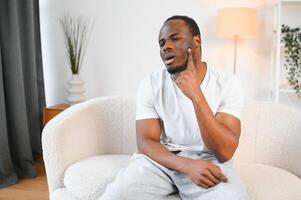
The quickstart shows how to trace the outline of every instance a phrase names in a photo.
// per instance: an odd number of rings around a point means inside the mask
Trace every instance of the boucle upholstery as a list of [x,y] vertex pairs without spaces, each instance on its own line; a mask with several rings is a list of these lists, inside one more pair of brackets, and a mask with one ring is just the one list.
[[54,200],[82,200],[78,198],[71,194],[71,192],[66,188],[60,188],[56,190],[51,194],[51,198],[49,199]]
[[245,106],[242,113],[242,133],[239,147],[235,156],[235,160],[241,162],[247,162],[265,164],[285,169],[298,176],[301,177],[301,146],[300,148],[301,140],[301,111],[279,104],[268,102],[252,102]]
[[130,154],[136,152],[136,144],[134,118],[135,116],[135,104],[133,98],[113,97],[96,98],[70,107],[48,122],[44,128],[42,135],[43,155],[50,194],[57,189],[64,187],[63,181],[64,177],[64,173],[68,166],[80,160],[93,155],[110,154]]
[[247,163],[241,164],[235,164],[235,168],[240,177],[245,184],[251,200],[297,200],[301,199],[301,179],[295,175],[283,169],[267,165],[259,164]]
[[[71,172],[74,166],[78,167],[78,170],[86,170],[85,165],[77,166],[80,160],[81,164],[84,159],[96,159],[92,157],[108,154],[123,154],[128,155],[136,152],[135,123],[135,99],[118,96],[112,96],[110,97],[100,97],[76,105],[69,108],[47,123],[42,133],[43,155],[45,163],[50,199],[77,199],[76,197],[83,198],[80,188],[76,188],[71,182],[74,178]],[[266,199],[267,195],[274,189],[275,196],[283,198],[276,188],[281,187],[286,191],[280,191],[285,195],[286,199],[301,199],[300,181],[301,173],[301,150],[300,146],[301,142],[301,119],[300,112],[291,108],[281,105],[269,102],[258,102],[254,101],[244,107],[242,115],[242,133],[239,147],[235,155],[235,163],[241,176],[249,191],[252,199]],[[97,192],[93,195],[93,191],[101,191],[101,188],[95,188],[91,186],[97,183],[94,179],[86,185],[91,185],[89,197],[91,200],[95,198]],[[285,185],[295,184],[291,187],[283,187],[274,181],[268,186],[268,180],[277,180],[277,175]],[[97,173],[96,169],[92,169],[100,165],[95,163],[91,168],[90,172]],[[260,177],[266,180],[265,184],[258,184]],[[126,159],[115,162],[122,163],[119,168],[123,166],[127,161]],[[90,173],[86,176],[82,176],[83,182],[88,180]],[[99,186],[104,184],[105,179],[100,179]],[[272,169],[263,167],[262,166],[272,167]],[[293,188],[292,192],[287,188]],[[271,178],[266,178],[269,176],[274,176]],[[99,173],[94,175],[98,177]],[[115,170],[118,168],[117,163]],[[278,172],[279,168],[283,169]],[[115,174],[111,170],[110,173]],[[112,156],[112,163],[114,159]],[[255,187],[259,185],[262,187]]]
[[64,184],[69,191],[76,196],[82,200],[87,199],[96,199],[103,193],[105,188],[107,184],[113,181],[120,169],[127,166],[130,161],[130,155],[103,155],[101,156],[94,156],[87,159],[82,160],[73,164],[67,169],[65,173]]

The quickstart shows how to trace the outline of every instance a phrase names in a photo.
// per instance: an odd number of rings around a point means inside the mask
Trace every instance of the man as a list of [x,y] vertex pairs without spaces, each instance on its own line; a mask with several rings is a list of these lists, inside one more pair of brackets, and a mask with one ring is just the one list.
[[160,54],[166,68],[153,73],[142,81],[139,88],[137,101],[136,125],[138,153],[134,154],[131,164],[119,173],[115,181],[109,185],[101,199],[127,199],[131,200],[140,199],[163,199],[174,192],[178,192],[181,198],[186,200],[207,200],[211,199],[242,200],[248,198],[245,190],[234,171],[231,159],[239,143],[240,131],[240,113],[243,103],[243,94],[239,83],[235,76],[226,74],[207,65],[202,59],[201,40],[199,28],[193,19],[185,16],[174,16],[167,19],[160,30],[159,38]]

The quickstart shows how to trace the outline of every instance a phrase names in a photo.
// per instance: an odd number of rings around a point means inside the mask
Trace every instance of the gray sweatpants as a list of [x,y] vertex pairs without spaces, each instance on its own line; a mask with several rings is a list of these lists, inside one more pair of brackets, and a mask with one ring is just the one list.
[[[184,174],[177,171],[168,169],[144,155],[138,153],[133,155],[132,160],[128,167],[121,170],[114,181],[108,185],[104,193],[99,200],[152,200],[168,199],[167,196],[178,191],[181,199],[186,200],[245,200],[249,198],[243,185],[234,171],[232,160],[223,163],[213,160],[213,162],[219,166],[223,171],[228,180],[227,184],[222,182],[213,187],[206,189],[199,186],[193,182]],[[196,153],[188,152],[179,152],[177,155],[194,159],[202,159],[202,156]]]

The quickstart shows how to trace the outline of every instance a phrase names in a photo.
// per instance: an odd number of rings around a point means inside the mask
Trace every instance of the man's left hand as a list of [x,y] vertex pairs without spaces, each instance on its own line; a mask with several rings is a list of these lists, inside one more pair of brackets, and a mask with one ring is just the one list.
[[175,75],[174,78],[177,85],[181,90],[188,98],[192,100],[201,92],[200,85],[195,67],[193,61],[191,49],[190,48],[187,50],[188,56],[187,69]]

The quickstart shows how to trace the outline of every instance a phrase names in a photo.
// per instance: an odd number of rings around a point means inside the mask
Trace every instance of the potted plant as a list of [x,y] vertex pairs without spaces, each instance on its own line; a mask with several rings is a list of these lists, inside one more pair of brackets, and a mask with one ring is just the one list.
[[64,33],[66,51],[70,69],[72,73],[71,80],[67,81],[68,85],[67,90],[68,95],[66,99],[70,105],[81,102],[85,100],[84,92],[85,92],[84,86],[84,82],[80,79],[80,73],[84,58],[87,46],[93,27],[94,23],[87,19],[82,16],[73,16],[65,15],[59,19]]
[[298,98],[300,98],[301,96],[301,33],[300,28],[292,28],[286,25],[282,25],[281,31],[282,35],[281,37],[281,41],[284,45],[284,54],[285,60],[284,64],[285,68],[287,71],[287,78],[289,83],[293,88],[297,94]]

